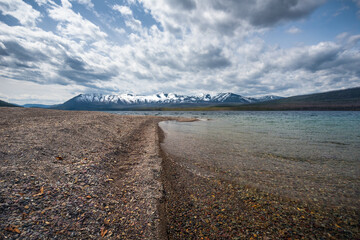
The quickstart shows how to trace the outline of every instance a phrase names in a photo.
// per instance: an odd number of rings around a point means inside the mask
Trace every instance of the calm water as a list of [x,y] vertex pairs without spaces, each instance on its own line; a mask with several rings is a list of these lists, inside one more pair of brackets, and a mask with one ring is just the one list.
[[197,117],[203,121],[187,123],[182,123],[170,121],[160,123],[160,127],[166,132],[166,138],[162,146],[164,150],[180,161],[183,166],[197,173],[206,176],[219,176],[234,182],[258,188],[264,191],[273,192],[291,198],[308,200],[326,204],[343,205],[360,207],[360,112],[122,112],[122,114],[136,114],[163,115]]

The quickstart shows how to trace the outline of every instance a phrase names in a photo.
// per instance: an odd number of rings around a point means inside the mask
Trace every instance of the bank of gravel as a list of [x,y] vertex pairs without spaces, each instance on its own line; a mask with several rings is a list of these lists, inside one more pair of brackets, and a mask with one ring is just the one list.
[[159,199],[162,195],[162,185],[160,181],[161,160],[159,156],[158,133],[158,122],[171,118],[132,116],[122,116],[98,112],[84,112],[15,108],[0,108],[0,239],[67,239],[71,238],[84,239],[161,239],[158,231],[160,222],[158,208]]

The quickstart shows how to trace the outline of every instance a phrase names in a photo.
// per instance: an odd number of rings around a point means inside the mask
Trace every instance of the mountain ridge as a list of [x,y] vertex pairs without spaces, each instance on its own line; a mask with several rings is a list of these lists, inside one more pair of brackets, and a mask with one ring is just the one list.
[[5,101],[0,100],[0,107],[21,107],[15,104],[9,103]]
[[110,109],[119,109],[135,107],[159,107],[181,105],[204,105],[226,103],[230,103],[243,104],[259,102],[283,98],[278,96],[270,95],[258,98],[245,97],[241,95],[229,92],[225,93],[220,93],[212,95],[212,94],[203,93],[196,95],[181,95],[173,93],[159,93],[151,95],[144,95],[126,94],[114,95],[94,93],[88,94],[80,94],[57,106],[54,108],[61,109],[73,110]]
[[259,102],[250,104],[219,106],[210,107],[202,110],[211,111],[225,110],[236,111],[360,111],[360,87],[354,87],[356,88],[351,88],[318,93],[309,94],[293,96],[285,98],[268,101]]

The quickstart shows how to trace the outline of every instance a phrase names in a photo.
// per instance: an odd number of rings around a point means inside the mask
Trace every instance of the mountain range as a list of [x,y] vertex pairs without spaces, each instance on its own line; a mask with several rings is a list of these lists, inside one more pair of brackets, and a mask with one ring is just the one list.
[[[266,111],[273,110],[360,110],[360,87],[353,88],[305,95],[294,96],[285,98],[271,95],[257,98],[247,97],[232,93],[221,93],[213,95],[209,94],[199,94],[191,96],[174,94],[175,93],[162,93],[145,96],[139,96],[131,94],[112,95],[98,94],[81,94],[61,104],[55,105],[27,104],[23,107],[34,107],[58,109],[69,110],[201,110],[205,111],[210,110],[214,111],[219,110],[247,110],[251,111],[258,110]],[[14,107],[19,105],[11,104],[0,100],[0,107]]]
[[286,110],[294,110],[299,111],[303,110],[305,111],[310,110],[314,111],[315,110],[331,110],[339,110],[360,111],[360,87],[355,87],[357,88],[352,88],[312,94],[301,95],[278,99],[272,101],[260,102],[252,104],[246,104],[235,106],[231,106],[228,110],[248,110],[252,111],[257,110],[265,111],[272,110],[277,110],[281,111]]
[[157,93],[159,94],[141,96],[132,94],[111,95],[97,94],[81,94],[69,100],[62,104],[52,107],[57,109],[76,110],[110,110],[120,109],[158,107],[163,107],[196,106],[205,106],[217,104],[232,103],[241,104],[245,104],[261,102],[277,99],[281,99],[282,97],[270,95],[258,98],[251,98],[232,93],[221,93],[213,95],[209,94],[201,94],[189,96],[187,95],[180,95],[172,93]]

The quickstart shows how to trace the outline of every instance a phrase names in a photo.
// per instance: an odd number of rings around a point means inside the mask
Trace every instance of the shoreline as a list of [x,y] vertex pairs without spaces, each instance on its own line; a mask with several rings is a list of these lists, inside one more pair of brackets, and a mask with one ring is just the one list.
[[[289,197],[264,191],[254,187],[245,185],[232,180],[219,169],[207,169],[211,172],[200,173],[186,165],[185,160],[161,149],[162,161],[162,180],[164,187],[164,200],[162,206],[164,211],[167,234],[170,239],[280,239],[360,239],[360,209],[348,206],[344,207],[329,205],[320,205],[301,199],[296,200]],[[164,133],[160,127],[160,140],[165,140]]]
[[0,239],[22,238],[26,239],[47,238],[69,239],[67,238],[94,239],[104,238],[109,239],[159,239],[159,231],[161,223],[158,210],[158,202],[162,195],[162,184],[160,180],[161,164],[162,160],[159,156],[158,122],[166,120],[185,120],[180,118],[145,116],[123,116],[99,112],[85,112],[13,108],[0,108]]
[[55,237],[59,239],[76,238],[99,239],[187,239],[192,238],[215,239],[226,239],[240,237],[248,239],[297,238],[353,239],[360,238],[359,208],[344,213],[341,209],[315,208],[308,203],[284,198],[232,182],[220,176],[200,176],[181,165],[181,160],[162,150],[161,144],[165,139],[165,134],[158,123],[162,121],[192,121],[196,120],[173,117],[137,116],[124,116],[99,112],[82,112],[34,109],[0,108],[0,238],[4,239],[21,237],[26,239]]

